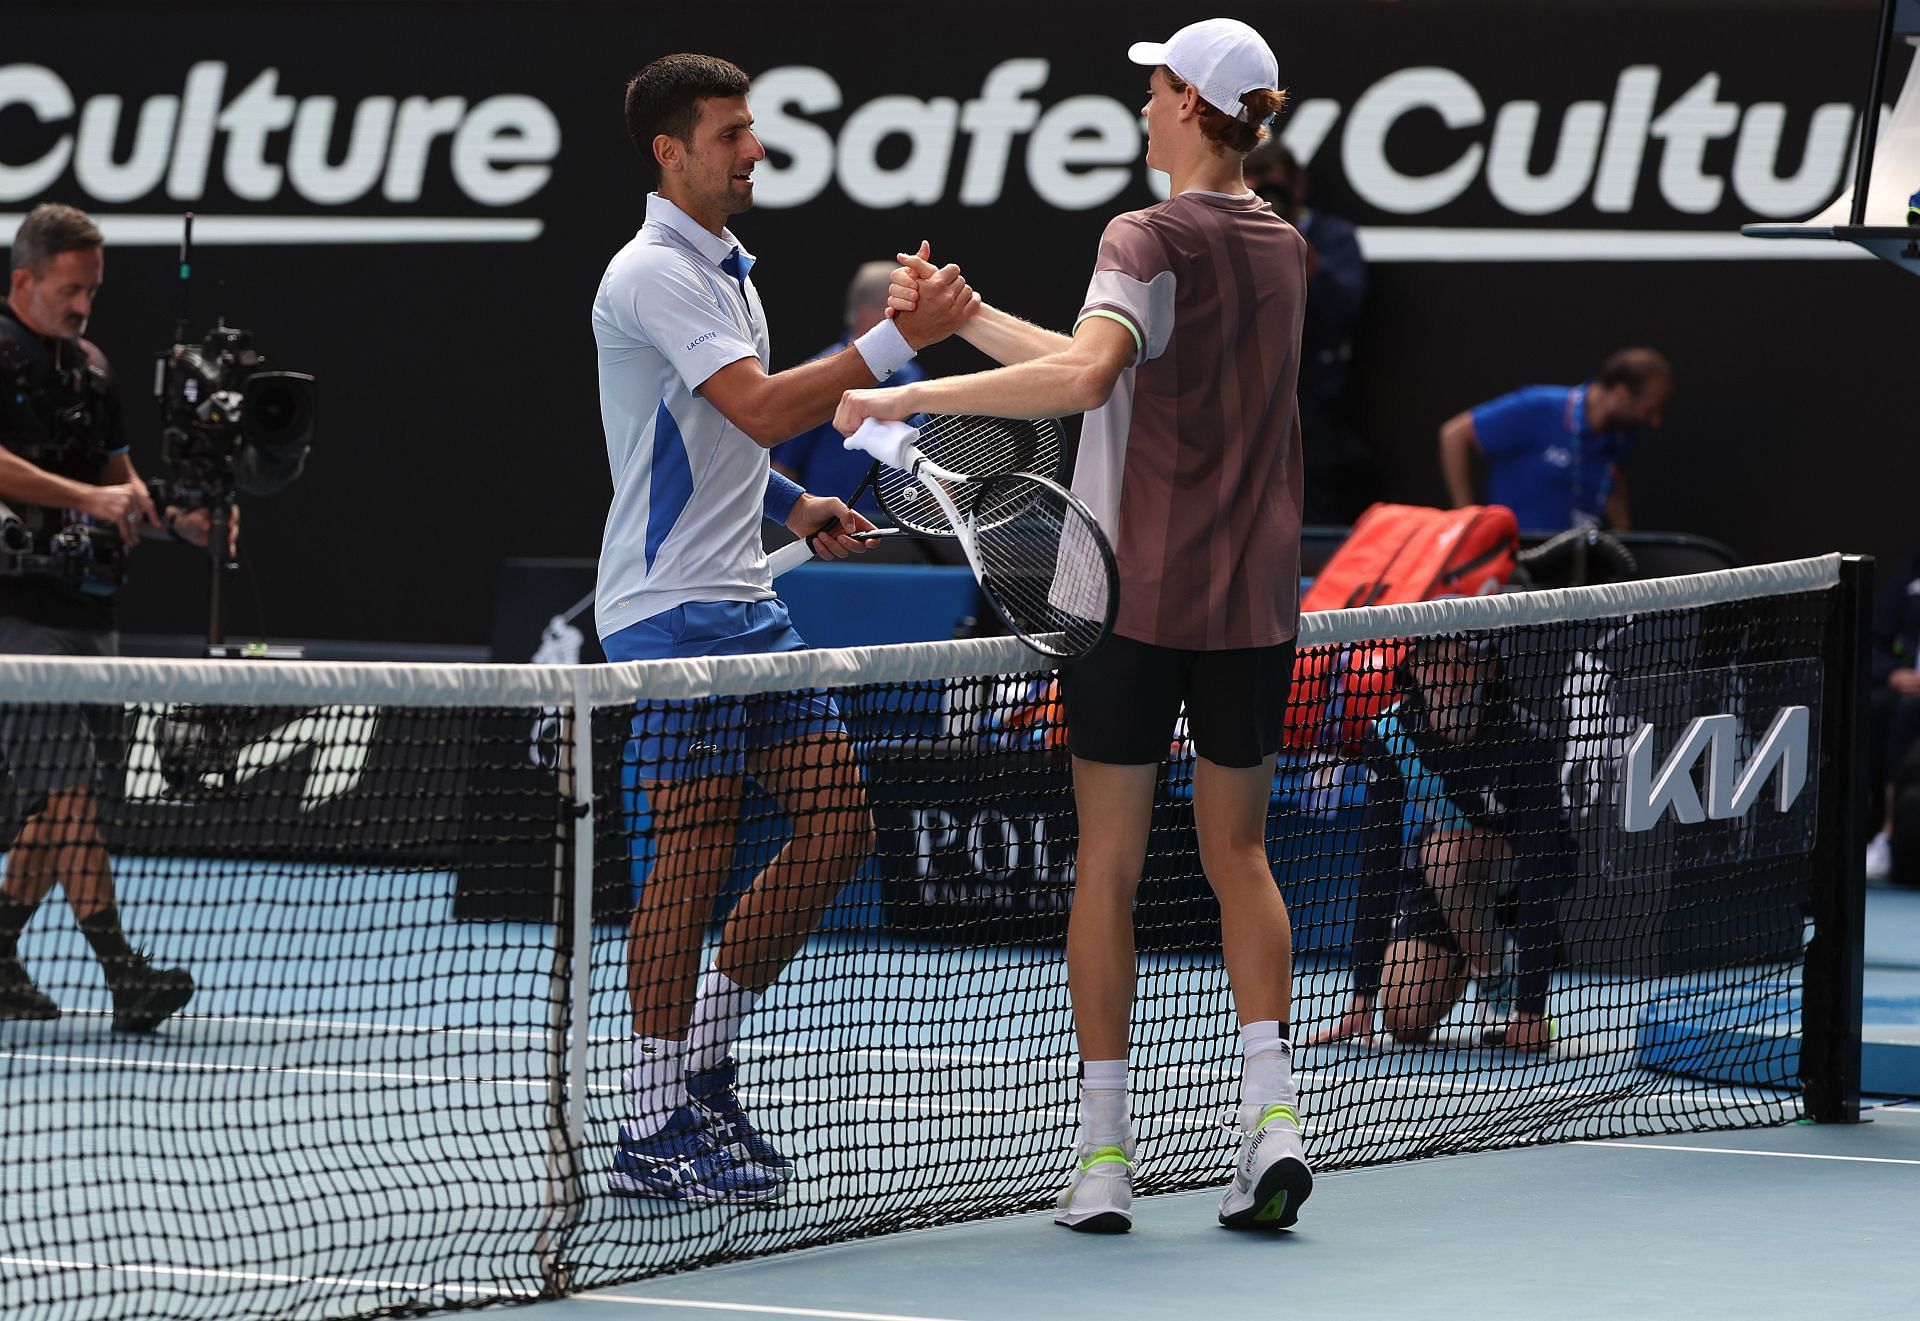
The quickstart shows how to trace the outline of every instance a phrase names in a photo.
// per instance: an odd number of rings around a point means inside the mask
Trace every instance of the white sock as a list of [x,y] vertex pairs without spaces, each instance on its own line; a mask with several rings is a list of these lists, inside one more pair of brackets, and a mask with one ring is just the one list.
[[1125,1146],[1131,1139],[1128,1098],[1127,1060],[1084,1061],[1080,1088],[1079,1113],[1081,1141],[1091,1146]]
[[690,1103],[685,1081],[686,1042],[636,1036],[632,1040],[632,1067],[626,1071],[625,1080],[630,1109],[629,1136],[636,1138],[648,1137],[659,1131],[675,1111]]
[[717,968],[711,968],[701,977],[689,1029],[686,1068],[689,1073],[701,1073],[716,1067],[727,1058],[744,1018],[759,1004],[763,993],[750,991],[735,983]]
[[1278,1020],[1263,1020],[1243,1025],[1241,1029],[1244,1055],[1242,1094],[1242,1105],[1297,1104],[1297,1095],[1292,1074],[1290,1043],[1280,1035]]

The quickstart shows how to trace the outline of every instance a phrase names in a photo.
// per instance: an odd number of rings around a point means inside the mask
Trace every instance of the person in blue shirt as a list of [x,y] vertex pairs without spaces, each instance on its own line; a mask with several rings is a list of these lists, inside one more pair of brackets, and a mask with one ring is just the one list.
[[[1621,467],[1635,446],[1638,432],[1659,428],[1675,387],[1674,370],[1662,354],[1644,347],[1621,349],[1610,356],[1593,379],[1576,386],[1530,385],[1449,418],[1439,432],[1440,457],[1451,508],[1480,502],[1512,508],[1523,531],[1559,532],[1573,527],[1603,525],[1617,531],[1631,528],[1628,487]],[[1477,497],[1473,471],[1482,458],[1486,469],[1485,497]]]
[[[859,487],[873,461],[865,452],[846,450],[841,434],[828,421],[773,448],[770,456],[773,467],[807,491],[846,497]],[[886,318],[889,283],[896,263],[876,261],[861,264],[849,284],[846,299],[846,334],[808,361],[813,361],[840,353]],[[909,362],[895,370],[884,382],[890,387],[926,380],[926,375],[917,362]],[[869,489],[853,506],[868,519],[881,519],[881,511],[873,493]]]

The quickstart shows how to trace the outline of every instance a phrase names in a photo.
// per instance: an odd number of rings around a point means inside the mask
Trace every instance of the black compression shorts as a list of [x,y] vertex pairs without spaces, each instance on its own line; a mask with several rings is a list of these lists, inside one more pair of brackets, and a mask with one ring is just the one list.
[[1231,768],[1252,768],[1279,750],[1294,653],[1293,641],[1262,648],[1205,651],[1165,648],[1113,634],[1088,656],[1062,669],[1060,677],[1072,754],[1090,761],[1122,765],[1157,764],[1167,758],[1181,704],[1186,703],[1189,730],[1198,754],[1216,765]]

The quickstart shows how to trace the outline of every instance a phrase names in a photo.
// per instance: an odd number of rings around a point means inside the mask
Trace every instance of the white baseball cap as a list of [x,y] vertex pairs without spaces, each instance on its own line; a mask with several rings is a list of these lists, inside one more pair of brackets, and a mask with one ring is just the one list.
[[1153,67],[1166,65],[1183,81],[1196,88],[1205,102],[1244,121],[1248,114],[1240,99],[1250,91],[1279,88],[1277,60],[1264,39],[1249,25],[1236,19],[1216,18],[1197,22],[1181,28],[1163,43],[1143,42],[1132,44],[1127,57],[1136,64]]

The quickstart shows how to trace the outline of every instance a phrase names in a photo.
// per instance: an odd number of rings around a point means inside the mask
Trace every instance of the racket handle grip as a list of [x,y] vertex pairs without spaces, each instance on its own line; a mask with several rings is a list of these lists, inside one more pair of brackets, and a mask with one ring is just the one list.
[[767,558],[771,574],[776,578],[803,563],[811,561],[815,555],[807,539],[799,539],[770,553]]

